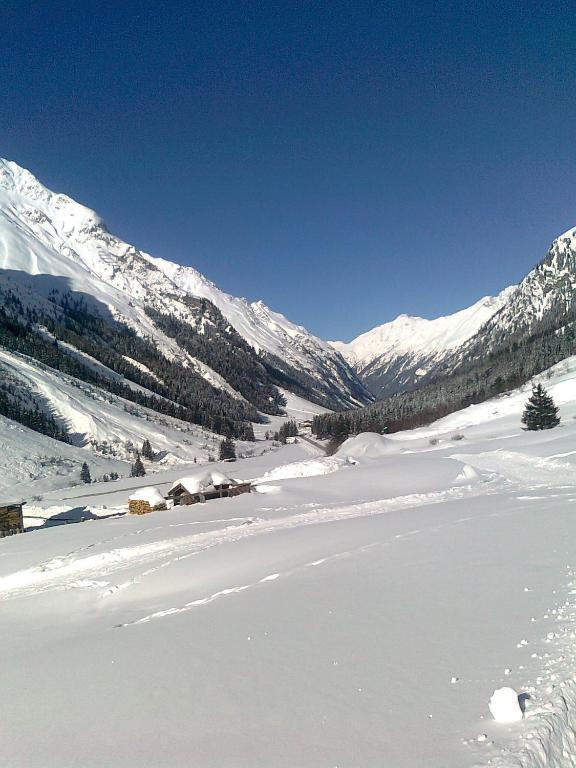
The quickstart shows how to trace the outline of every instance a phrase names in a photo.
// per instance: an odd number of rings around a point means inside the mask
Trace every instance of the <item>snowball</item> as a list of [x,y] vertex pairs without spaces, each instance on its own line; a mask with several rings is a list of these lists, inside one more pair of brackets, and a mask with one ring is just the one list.
[[494,691],[489,703],[489,708],[492,715],[497,722],[506,723],[515,722],[521,720],[523,715],[519,702],[517,691],[509,687],[503,687]]

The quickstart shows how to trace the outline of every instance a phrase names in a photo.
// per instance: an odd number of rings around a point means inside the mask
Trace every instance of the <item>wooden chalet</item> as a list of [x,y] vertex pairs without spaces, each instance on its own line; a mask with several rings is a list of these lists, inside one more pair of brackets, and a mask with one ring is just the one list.
[[24,532],[23,517],[23,503],[0,503],[0,538]]
[[250,482],[235,480],[215,471],[191,477],[184,478],[176,482],[168,492],[168,497],[172,499],[175,506],[202,503],[213,499],[234,497],[244,493],[249,493],[252,487]]

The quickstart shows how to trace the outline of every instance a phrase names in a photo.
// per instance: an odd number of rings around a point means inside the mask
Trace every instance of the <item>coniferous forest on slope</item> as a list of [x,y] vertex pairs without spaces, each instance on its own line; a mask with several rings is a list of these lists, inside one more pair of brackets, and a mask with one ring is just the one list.
[[479,403],[522,385],[532,377],[576,352],[576,324],[574,316],[574,307],[570,306],[567,310],[546,316],[531,332],[520,331],[508,338],[502,338],[496,348],[481,357],[477,354],[471,359],[465,359],[452,370],[439,373],[436,378],[420,388],[392,396],[361,409],[335,414],[317,415],[313,421],[313,431],[320,438],[344,438],[348,435],[368,431],[389,433],[421,426],[475,403]]
[[[241,439],[254,439],[251,423],[263,420],[255,406],[211,385],[191,368],[167,359],[150,340],[140,337],[130,327],[118,322],[105,320],[90,313],[84,301],[66,296],[62,298],[52,315],[24,308],[16,295],[4,294],[4,307],[0,307],[0,345],[10,351],[26,355],[49,367],[160,413],[199,425],[221,434],[230,434]],[[24,399],[9,378],[3,375],[0,384],[3,397],[0,401],[0,413],[52,436],[66,437],[65,425],[56,428],[53,419],[36,415],[43,412],[33,392]],[[132,388],[122,381],[99,373],[59,342],[63,342],[90,356],[120,376],[145,388],[147,392]],[[135,359],[152,373],[147,373],[129,362],[124,356]]]

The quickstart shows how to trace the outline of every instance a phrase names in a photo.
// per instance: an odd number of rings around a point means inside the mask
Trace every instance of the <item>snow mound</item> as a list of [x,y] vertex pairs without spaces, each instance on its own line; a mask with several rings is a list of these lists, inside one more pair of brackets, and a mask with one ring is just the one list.
[[333,457],[325,458],[313,459],[282,465],[269,471],[263,476],[262,480],[277,480],[310,477],[330,474],[350,464],[341,458]]
[[456,481],[467,482],[471,482],[480,479],[480,475],[476,469],[468,464],[463,464],[462,468],[456,478]]
[[347,439],[340,447],[334,456],[344,458],[361,459],[359,458],[376,459],[381,458],[390,454],[399,452],[399,444],[380,434],[376,433],[366,432]]
[[255,488],[255,492],[261,494],[277,494],[282,491],[282,487],[277,485],[267,484],[265,485],[257,485]]
[[149,503],[152,507],[160,504],[164,504],[165,502],[164,498],[161,493],[156,487],[148,486],[139,489],[129,496],[129,501],[144,501]]
[[509,687],[502,687],[494,691],[489,703],[489,709],[495,721],[502,723],[508,723],[522,720],[523,716],[522,710],[520,706],[517,692],[513,689]]

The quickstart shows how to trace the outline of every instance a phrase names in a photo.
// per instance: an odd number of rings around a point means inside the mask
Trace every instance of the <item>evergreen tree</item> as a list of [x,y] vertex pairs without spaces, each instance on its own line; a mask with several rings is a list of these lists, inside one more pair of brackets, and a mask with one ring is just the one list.
[[236,459],[236,451],[235,444],[231,437],[227,437],[220,443],[219,456],[220,460],[231,459]]
[[553,428],[559,424],[558,409],[555,405],[552,398],[540,383],[533,387],[531,396],[527,402],[525,408],[521,421],[525,425],[527,430],[541,430]]
[[151,461],[152,461],[154,457],[154,453],[152,449],[151,445],[148,439],[145,439],[143,443],[141,452],[143,457]]
[[255,437],[253,427],[250,422],[243,422],[238,429],[238,435],[239,439],[246,441],[255,442]]
[[88,464],[84,462],[81,469],[80,478],[83,483],[87,484],[91,483],[91,476]]
[[130,477],[142,477],[146,475],[146,472],[139,453],[137,453],[135,462],[132,466]]

